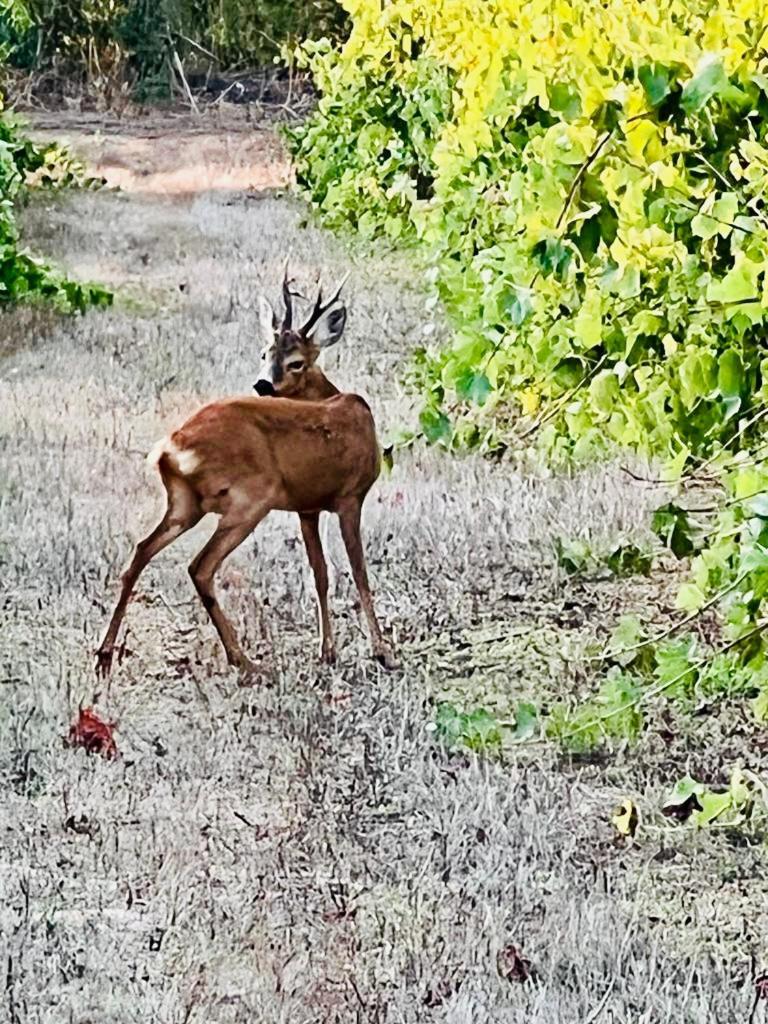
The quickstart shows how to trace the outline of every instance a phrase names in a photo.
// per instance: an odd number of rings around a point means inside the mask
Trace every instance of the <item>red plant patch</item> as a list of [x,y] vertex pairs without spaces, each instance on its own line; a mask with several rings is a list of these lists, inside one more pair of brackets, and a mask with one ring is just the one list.
[[116,723],[103,722],[91,708],[80,708],[78,719],[70,727],[68,739],[69,745],[84,747],[88,753],[97,753],[108,759],[116,757],[118,752],[113,732]]

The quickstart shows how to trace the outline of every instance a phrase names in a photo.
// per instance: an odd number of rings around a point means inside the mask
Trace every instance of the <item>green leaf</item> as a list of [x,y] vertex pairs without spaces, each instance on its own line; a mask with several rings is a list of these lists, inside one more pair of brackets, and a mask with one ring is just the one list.
[[623,615],[614,629],[611,635],[609,647],[621,649],[632,647],[643,639],[645,631],[640,621],[636,615]]
[[689,613],[697,611],[706,603],[706,594],[696,585],[692,583],[683,583],[678,592],[675,604],[676,608]]
[[422,410],[419,419],[422,430],[428,442],[433,444],[441,442],[448,443],[453,432],[449,418],[441,411],[427,407]]
[[520,703],[516,709],[515,718],[515,726],[512,737],[515,742],[521,742],[529,739],[535,735],[538,731],[539,726],[538,713],[535,705],[528,703]]
[[443,702],[438,705],[435,721],[436,732],[439,738],[449,747],[457,745],[461,737],[463,728],[463,717],[451,703]]
[[751,703],[753,713],[759,722],[768,722],[768,688],[764,688]]
[[761,518],[768,518],[768,491],[760,494],[756,495],[744,503],[750,513]]
[[683,558],[691,554],[695,549],[693,538],[693,532],[688,512],[675,504],[671,502],[656,509],[652,515],[651,528],[656,535],[666,544],[677,558]]
[[545,276],[552,275],[561,280],[564,278],[572,259],[572,251],[556,238],[545,238],[535,245],[532,251],[534,262]]
[[510,320],[514,326],[521,326],[528,318],[533,310],[532,298],[530,289],[514,286],[503,291],[500,301],[500,306],[502,310]]
[[496,747],[500,745],[502,738],[500,727],[497,719],[484,708],[480,707],[464,717],[464,725],[462,733],[462,739],[467,747],[478,752],[491,747]]
[[694,77],[687,82],[683,89],[681,99],[681,105],[688,114],[694,114],[699,112],[713,96],[720,94],[727,89],[730,83],[721,62],[717,60],[713,60],[703,66]]
[[602,237],[601,224],[598,216],[591,216],[583,221],[578,234],[575,239],[575,243],[584,261],[588,262],[597,253]]
[[619,397],[620,390],[616,375],[611,371],[602,371],[590,382],[589,393],[592,404],[597,411],[605,415],[612,412]]
[[744,304],[753,298],[758,305],[760,300],[757,278],[761,267],[749,260],[744,258],[731,269],[721,280],[712,282],[707,289],[707,298],[708,302],[725,304],[734,303]]
[[649,65],[642,66],[638,72],[638,78],[644,90],[649,103],[653,107],[658,106],[670,92],[670,70],[666,67],[655,62]]
[[584,365],[582,361],[576,358],[570,358],[562,361],[557,365],[552,375],[554,381],[558,387],[564,390],[568,390],[577,386],[583,378],[585,373]]
[[570,83],[559,83],[548,86],[549,101],[551,109],[562,114],[566,121],[576,120],[581,114],[582,110],[580,94],[578,88]]
[[659,686],[664,687],[664,692],[669,696],[683,696],[692,690],[697,678],[697,669],[692,661],[693,640],[689,639],[667,641],[656,648],[656,667],[654,671],[654,676]]
[[456,379],[456,391],[459,398],[470,400],[481,406],[485,404],[492,390],[490,382],[485,373],[477,373],[468,371]]
[[677,782],[674,788],[662,805],[662,813],[667,816],[674,817],[680,820],[685,820],[695,812],[701,810],[701,798],[707,788],[691,777],[687,776]]
[[601,297],[599,292],[593,289],[588,291],[574,320],[574,329],[575,335],[584,351],[598,346],[602,339],[603,326]]
[[719,199],[712,204],[711,213],[701,212],[694,217],[691,222],[691,229],[694,235],[705,240],[712,239],[717,233],[726,238],[732,231],[734,223],[738,215],[738,196],[733,193],[724,193]]
[[732,349],[727,349],[720,357],[718,364],[718,388],[723,398],[727,399],[740,396],[744,386],[742,361],[738,353]]
[[703,826],[710,824],[733,806],[732,796],[729,790],[723,793],[714,793],[710,791],[704,791],[698,797],[701,807],[695,817],[696,825]]

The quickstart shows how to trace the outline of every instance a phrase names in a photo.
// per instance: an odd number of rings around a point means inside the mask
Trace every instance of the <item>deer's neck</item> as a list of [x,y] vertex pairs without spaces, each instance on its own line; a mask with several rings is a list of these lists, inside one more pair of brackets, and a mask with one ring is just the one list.
[[312,401],[320,401],[334,396],[340,393],[339,389],[328,380],[319,368],[313,366],[304,376],[301,392],[291,397]]

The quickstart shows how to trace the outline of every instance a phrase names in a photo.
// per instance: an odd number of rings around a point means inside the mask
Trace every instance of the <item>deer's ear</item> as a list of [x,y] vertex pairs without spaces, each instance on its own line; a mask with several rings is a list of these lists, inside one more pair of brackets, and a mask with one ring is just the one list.
[[278,326],[277,318],[272,306],[268,299],[264,296],[260,295],[257,300],[259,321],[259,328],[260,338],[263,345],[270,345],[274,342],[276,330]]
[[325,348],[338,342],[342,335],[346,324],[347,314],[346,308],[342,305],[335,305],[320,317],[311,334],[311,341],[319,348]]

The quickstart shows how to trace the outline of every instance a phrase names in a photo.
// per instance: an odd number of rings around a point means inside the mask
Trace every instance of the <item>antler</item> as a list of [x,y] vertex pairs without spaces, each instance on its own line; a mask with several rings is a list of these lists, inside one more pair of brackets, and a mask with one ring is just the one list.
[[291,330],[292,326],[293,313],[292,296],[288,274],[288,261],[286,258],[282,286],[283,299],[285,306],[285,313],[281,331],[287,331]]
[[349,276],[349,271],[344,276],[331,297],[326,303],[323,303],[322,296],[322,287],[319,287],[317,297],[312,311],[308,319],[302,327],[300,333],[306,337],[323,314],[329,310],[338,299],[342,289]]

